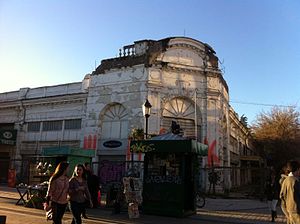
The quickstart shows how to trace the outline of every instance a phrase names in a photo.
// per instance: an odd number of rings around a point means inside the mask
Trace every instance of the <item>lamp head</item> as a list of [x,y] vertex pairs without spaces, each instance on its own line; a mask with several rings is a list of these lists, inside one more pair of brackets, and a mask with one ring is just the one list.
[[148,100],[147,98],[145,102],[142,106],[143,108],[143,114],[145,117],[149,117],[150,116],[151,108],[152,106]]

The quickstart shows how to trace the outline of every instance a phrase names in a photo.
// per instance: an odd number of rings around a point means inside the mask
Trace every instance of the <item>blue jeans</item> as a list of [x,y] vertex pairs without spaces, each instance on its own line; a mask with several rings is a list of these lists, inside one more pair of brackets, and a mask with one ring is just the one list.
[[86,204],[85,202],[81,203],[76,202],[72,201],[70,203],[70,207],[73,217],[72,223],[70,224],[82,224],[82,221],[81,216],[84,210],[85,210]]

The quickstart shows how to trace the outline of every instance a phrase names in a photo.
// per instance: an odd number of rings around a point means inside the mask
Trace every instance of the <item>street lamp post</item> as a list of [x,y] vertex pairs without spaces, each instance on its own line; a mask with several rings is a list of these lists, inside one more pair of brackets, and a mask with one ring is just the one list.
[[143,114],[145,118],[146,123],[145,128],[145,137],[147,140],[148,136],[148,119],[150,116],[151,108],[152,106],[148,100],[147,98],[145,102],[143,105]]

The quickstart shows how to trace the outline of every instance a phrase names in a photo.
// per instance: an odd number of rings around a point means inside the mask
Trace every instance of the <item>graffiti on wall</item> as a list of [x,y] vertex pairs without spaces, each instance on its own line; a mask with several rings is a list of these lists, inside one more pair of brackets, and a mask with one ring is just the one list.
[[107,184],[111,182],[120,182],[125,173],[125,162],[114,162],[106,160],[105,160],[100,163],[99,174],[100,184],[106,185]]
[[209,144],[208,153],[208,165],[209,167],[214,166],[218,166],[220,165],[220,161],[218,156],[217,153],[216,149],[217,141],[215,140],[210,143],[212,144]]
[[153,183],[158,184],[167,183],[178,184],[182,184],[183,181],[181,177],[179,176],[149,176],[145,178],[145,183]]
[[89,134],[89,135],[84,136],[84,141],[83,148],[86,149],[96,149],[97,145],[97,135],[95,134],[91,135],[93,134]]

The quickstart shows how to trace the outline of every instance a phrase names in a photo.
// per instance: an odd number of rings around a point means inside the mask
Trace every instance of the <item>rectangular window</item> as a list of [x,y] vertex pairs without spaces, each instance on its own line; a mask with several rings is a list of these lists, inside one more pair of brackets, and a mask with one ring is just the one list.
[[81,119],[73,119],[71,120],[65,120],[64,127],[65,130],[77,129],[81,129]]
[[45,131],[55,131],[62,130],[62,122],[61,120],[59,121],[45,121],[43,122],[43,126],[42,130]]
[[122,121],[118,120],[116,121],[104,121],[102,125],[102,138],[105,139],[122,139],[127,138],[128,134],[128,121],[126,120]]
[[39,132],[40,130],[40,126],[41,122],[28,122],[27,125],[27,131],[30,132]]

